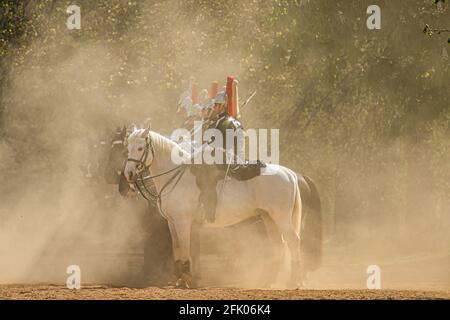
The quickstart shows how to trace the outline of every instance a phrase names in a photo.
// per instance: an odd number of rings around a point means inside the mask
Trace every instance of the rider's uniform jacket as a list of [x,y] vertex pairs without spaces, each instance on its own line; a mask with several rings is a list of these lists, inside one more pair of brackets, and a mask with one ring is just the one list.
[[[233,163],[238,163],[240,158],[243,162],[244,156],[244,145],[243,126],[238,120],[224,112],[218,116],[216,121],[212,124],[211,128],[215,128],[221,132],[223,139],[223,148],[229,152],[229,155],[234,155],[234,158],[232,159]],[[233,130],[234,134],[234,143],[230,144],[230,148],[233,144],[235,150],[227,150],[227,129]],[[241,143],[237,144],[239,139]]]

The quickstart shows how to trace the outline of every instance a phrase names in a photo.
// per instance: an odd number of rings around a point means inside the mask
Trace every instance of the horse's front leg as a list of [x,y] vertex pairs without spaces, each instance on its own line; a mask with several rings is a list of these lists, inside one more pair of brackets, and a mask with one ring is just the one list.
[[191,258],[190,254],[191,240],[191,223],[190,219],[186,219],[182,220],[180,220],[169,223],[170,230],[172,238],[173,246],[174,259],[175,263],[174,269],[177,280],[176,285],[183,288],[191,288],[194,286],[192,273]]
[[201,225],[199,222],[193,221],[191,231],[191,263],[192,261],[191,270],[193,274],[193,285],[196,286],[198,285],[201,279],[201,274],[200,255],[201,251],[200,242],[200,233]]

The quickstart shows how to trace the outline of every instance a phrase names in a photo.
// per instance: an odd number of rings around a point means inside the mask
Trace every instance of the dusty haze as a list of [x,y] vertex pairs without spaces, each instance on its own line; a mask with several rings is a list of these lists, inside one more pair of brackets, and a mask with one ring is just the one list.
[[[400,5],[379,1],[383,11],[383,29],[371,34],[365,27],[367,1],[337,1],[333,6],[323,1],[263,1],[218,3],[168,0],[164,1],[76,1],[81,8],[81,30],[68,30],[65,25],[67,1],[38,1],[4,2],[1,13],[3,31],[1,44],[0,161],[0,283],[65,282],[65,268],[71,264],[81,265],[84,281],[92,283],[139,283],[145,228],[145,203],[136,199],[122,199],[115,186],[106,184],[95,172],[95,162],[103,161],[102,140],[109,146],[110,136],[117,126],[141,123],[150,116],[153,130],[167,135],[181,124],[174,114],[179,95],[187,88],[191,75],[206,89],[214,79],[224,84],[227,75],[238,76],[241,97],[258,90],[254,100],[242,113],[244,127],[280,128],[281,163],[316,180],[322,197],[325,240],[324,267],[309,276],[311,287],[365,287],[367,265],[377,264],[384,270],[383,283],[389,287],[450,287],[450,153],[449,48],[444,37],[427,38],[421,31],[424,23],[444,24],[449,14],[449,4],[433,5],[432,1],[406,1]],[[232,232],[216,235],[205,232],[207,285],[258,286],[263,238],[255,232],[244,232],[252,239],[240,235],[238,243],[261,243],[256,249],[241,251],[242,277],[227,278],[223,265],[211,253],[236,251],[222,244],[235,237]],[[84,168],[90,162],[94,178],[86,179]]]

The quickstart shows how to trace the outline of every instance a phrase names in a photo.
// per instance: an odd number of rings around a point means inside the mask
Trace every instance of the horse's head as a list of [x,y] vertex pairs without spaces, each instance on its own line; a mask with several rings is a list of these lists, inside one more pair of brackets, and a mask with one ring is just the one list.
[[127,132],[125,126],[122,128],[117,128],[113,135],[112,135],[109,148],[109,152],[106,165],[103,172],[106,182],[110,184],[118,184],[123,170],[127,154],[127,150],[125,145]]
[[134,183],[136,180],[138,172],[148,167],[152,163],[154,155],[152,147],[149,133],[150,133],[149,129],[135,129],[129,136],[127,141],[128,157],[125,167],[125,176],[129,183]]

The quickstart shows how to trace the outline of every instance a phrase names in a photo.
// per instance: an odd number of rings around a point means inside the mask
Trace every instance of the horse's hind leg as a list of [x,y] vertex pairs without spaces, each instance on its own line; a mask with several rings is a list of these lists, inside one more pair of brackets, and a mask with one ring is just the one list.
[[261,217],[264,223],[266,229],[267,235],[270,241],[271,245],[272,256],[270,258],[270,264],[266,264],[265,272],[264,277],[264,284],[269,287],[271,285],[276,283],[277,277],[282,267],[284,259],[284,247],[282,239],[281,234],[275,223],[270,218],[267,213],[262,213]]
[[294,230],[294,226],[290,222],[290,220],[284,221],[277,220],[276,224],[277,228],[282,235],[287,245],[290,252],[291,258],[291,264],[290,277],[288,285],[291,287],[297,287],[302,284],[301,274],[300,247],[300,238],[298,233]]
[[297,233],[293,230],[285,230],[283,233],[283,237],[286,242],[288,247],[291,254],[291,267],[289,285],[296,287],[302,284],[302,279],[300,255],[300,239]]

